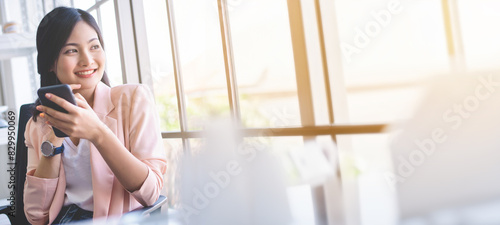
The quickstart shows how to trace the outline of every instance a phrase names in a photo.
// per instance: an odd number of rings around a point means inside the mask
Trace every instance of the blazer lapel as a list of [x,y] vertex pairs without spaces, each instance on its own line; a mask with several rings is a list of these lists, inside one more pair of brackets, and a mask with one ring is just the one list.
[[[114,175],[95,146],[92,143],[90,148],[91,158],[92,179],[94,204],[94,217],[108,216],[111,204],[111,193],[113,188]],[[111,99],[111,89],[101,82],[97,86],[94,96],[94,105],[93,110],[102,122],[115,134],[117,133],[117,123],[116,119],[107,116],[114,108]]]

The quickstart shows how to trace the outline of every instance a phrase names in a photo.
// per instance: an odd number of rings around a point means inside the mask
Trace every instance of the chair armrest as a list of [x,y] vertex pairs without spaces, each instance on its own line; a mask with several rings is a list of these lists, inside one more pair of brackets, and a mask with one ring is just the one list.
[[161,211],[161,206],[163,206],[166,202],[167,204],[167,199],[165,196],[161,195],[160,195],[158,199],[153,205],[146,207],[134,210],[129,213],[140,213],[140,215],[144,216],[150,214],[156,213],[160,213]]
[[137,209],[126,213],[121,217],[119,224],[132,224],[136,223],[139,224],[143,220],[145,216],[153,214],[160,214],[161,212],[161,206],[167,203],[167,199],[164,195],[160,195],[157,201],[151,206],[146,207]]
[[12,210],[11,212],[10,205],[3,205],[1,206],[0,207],[0,214],[5,214],[8,218],[10,222],[10,224],[15,224],[14,217],[11,216]]

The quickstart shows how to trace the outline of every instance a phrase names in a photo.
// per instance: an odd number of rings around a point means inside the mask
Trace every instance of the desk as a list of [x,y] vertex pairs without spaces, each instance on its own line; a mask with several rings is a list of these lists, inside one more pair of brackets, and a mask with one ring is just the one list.
[[159,215],[155,215],[148,217],[144,217],[139,214],[126,214],[125,216],[116,218],[107,218],[92,220],[85,221],[74,223],[76,225],[119,225],[117,224],[123,225],[128,224],[133,225],[131,224],[152,225],[181,225],[185,224],[179,216],[177,211],[168,209],[168,213],[163,213]]
[[[195,223],[187,223],[179,211],[169,208],[166,213],[164,207],[161,215],[156,215],[149,217],[142,217],[141,215],[125,214],[124,217],[114,219],[112,218],[107,220],[105,219],[76,223],[82,225],[100,225],[129,224],[162,225],[166,224],[171,225],[192,225]],[[305,185],[288,187],[286,191],[290,202],[290,206],[292,213],[292,217],[289,223],[285,223],[285,225],[292,225],[315,224],[313,208],[311,196],[311,190],[309,186]],[[202,224],[209,225],[230,225],[227,223],[221,223],[218,221],[208,221]],[[231,225],[238,224],[253,225],[252,221],[240,221],[240,223],[230,223]],[[230,214],[221,209],[221,211],[217,211],[218,214]],[[271,225],[271,223],[264,223],[264,225]]]
[[430,213],[428,215],[411,218],[403,219],[400,224],[403,225],[437,225],[460,224],[500,224],[500,214],[497,212],[500,212],[500,199],[489,201],[477,204],[466,206],[452,208],[446,209],[441,210]]

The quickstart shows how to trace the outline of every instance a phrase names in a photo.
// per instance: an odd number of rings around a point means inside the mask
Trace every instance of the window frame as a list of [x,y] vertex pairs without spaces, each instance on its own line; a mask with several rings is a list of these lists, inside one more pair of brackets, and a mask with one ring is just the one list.
[[[313,99],[307,54],[302,5],[305,1],[287,0],[295,68],[300,113],[302,126],[278,128],[240,128],[242,137],[270,136],[268,137],[301,136],[306,140],[322,135],[329,135],[335,141],[338,135],[351,135],[383,133],[388,124],[384,123],[372,124],[340,124],[335,122],[344,118],[347,113],[339,109],[347,108],[346,98],[347,90],[366,91],[377,89],[388,89],[420,85],[420,82],[409,82],[385,85],[378,84],[355,87],[346,87],[343,81],[342,60],[334,0],[313,0],[314,10],[319,38],[321,61],[326,94],[329,125],[315,125]],[[114,0],[116,13],[122,62],[123,79],[124,83],[142,83],[148,85],[153,92],[152,75],[149,67],[150,63],[145,26],[145,13],[142,1],[122,1]],[[162,139],[181,138],[183,145],[183,149],[187,154],[190,150],[189,138],[199,138],[204,136],[202,131],[188,131],[184,86],[180,66],[175,23],[175,18],[172,5],[174,0],[165,0],[169,27],[170,43],[173,65],[180,127],[180,131],[161,131]],[[220,28],[224,59],[230,114],[232,118],[236,123],[241,125],[241,116],[237,82],[235,74],[230,24],[226,0],[217,0]],[[458,16],[458,8],[456,2],[452,0],[441,0],[450,67],[454,71],[464,71],[464,55]],[[327,211],[324,215],[318,214],[325,221],[332,220],[333,215],[341,215],[326,208],[324,192],[329,191],[322,188],[313,190],[315,205]],[[343,212],[343,218],[336,218],[335,220],[353,221],[346,216],[359,215],[359,204],[350,204],[350,208]],[[350,145],[343,146],[339,143],[339,150],[350,152]],[[349,196],[357,195],[356,184],[351,183],[349,187],[354,187]],[[344,183],[346,178],[340,175],[339,179]],[[102,0],[95,5],[101,4],[107,0]],[[360,222],[359,218],[353,220]],[[135,46],[126,48],[123,46]]]

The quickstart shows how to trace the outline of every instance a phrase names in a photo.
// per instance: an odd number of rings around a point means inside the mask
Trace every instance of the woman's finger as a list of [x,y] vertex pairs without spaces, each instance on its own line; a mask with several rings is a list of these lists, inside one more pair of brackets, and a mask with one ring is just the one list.
[[72,90],[76,90],[81,88],[81,84],[69,84],[69,85]]
[[60,106],[67,111],[71,113],[72,112],[74,111],[74,105],[62,98],[53,94],[49,93],[48,93],[44,95],[46,98]]
[[[47,114],[52,117],[56,118],[63,121],[70,121],[71,118],[69,114],[61,112],[58,111],[49,107],[39,105],[38,107],[37,105],[37,110],[42,111],[40,112],[46,113],[43,115],[47,115]],[[42,118],[44,117],[41,114]]]
[[43,112],[40,116],[45,119],[46,124],[47,124],[60,130],[64,132],[65,128],[67,125],[65,127],[66,122],[60,120],[48,114],[44,113]]

